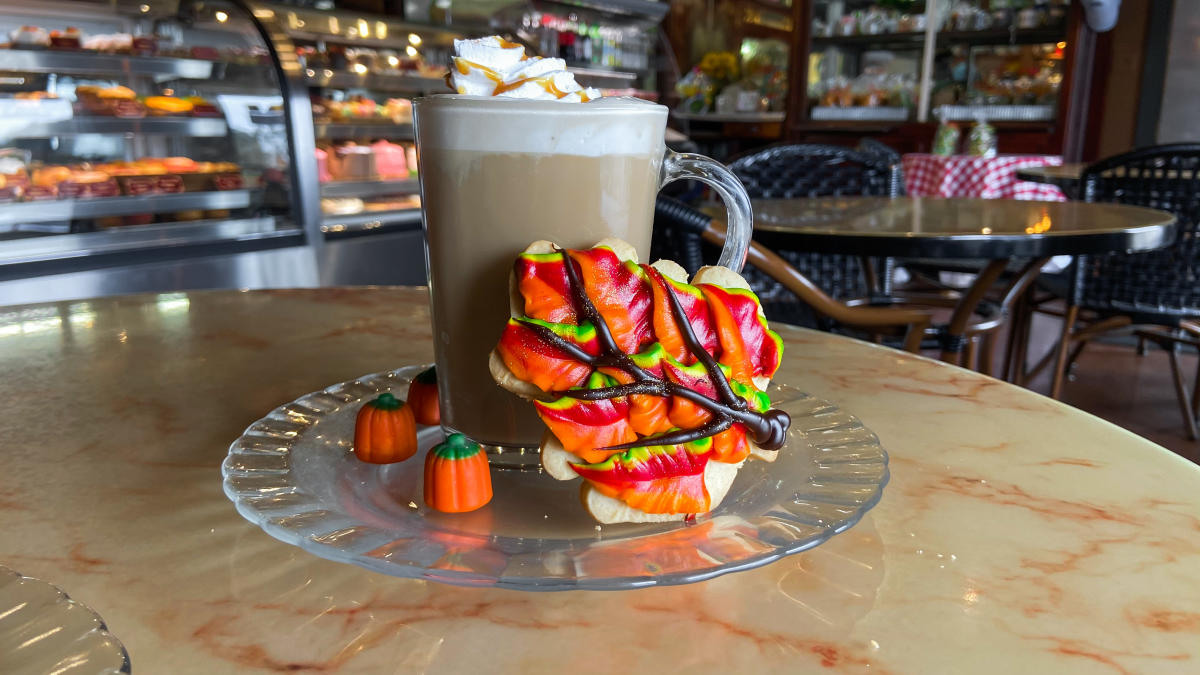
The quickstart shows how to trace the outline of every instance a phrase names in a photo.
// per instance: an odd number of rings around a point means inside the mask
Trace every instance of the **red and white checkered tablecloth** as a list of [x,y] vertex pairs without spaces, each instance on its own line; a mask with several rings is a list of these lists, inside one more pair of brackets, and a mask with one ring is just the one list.
[[1063,164],[1061,156],[1029,155],[1002,155],[992,158],[985,158],[963,155],[948,156],[915,153],[903,155],[902,165],[906,189],[909,196],[1062,201],[1068,198],[1057,186],[1020,180],[1016,176],[1016,170],[1049,165],[1056,166]]

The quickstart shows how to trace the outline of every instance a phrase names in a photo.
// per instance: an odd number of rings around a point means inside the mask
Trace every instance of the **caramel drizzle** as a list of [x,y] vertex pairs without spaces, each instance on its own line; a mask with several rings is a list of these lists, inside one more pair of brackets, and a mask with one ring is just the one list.
[[[462,75],[468,75],[471,69],[476,69],[495,84],[491,96],[500,96],[525,84],[532,82],[540,86],[548,93],[560,99],[575,93],[579,94],[582,102],[589,102],[590,98],[582,88],[577,92],[566,92],[558,88],[554,83],[552,76],[546,75],[523,78],[506,83],[500,73],[493,69],[460,57],[454,57],[453,61],[455,69]],[[451,82],[451,76],[449,72],[446,79],[449,85],[454,88]]]
[[681,336],[690,353],[703,365],[721,400],[714,400],[682,385],[656,376],[637,365],[629,355],[619,348],[605,320],[588,297],[579,278],[576,263],[564,250],[555,248],[563,257],[569,288],[579,314],[594,325],[601,350],[599,355],[592,355],[543,326],[521,319],[516,320],[547,342],[574,358],[594,368],[608,367],[623,370],[635,379],[633,383],[594,389],[577,389],[550,393],[582,400],[604,400],[631,395],[679,396],[711,412],[712,418],[700,427],[656,434],[633,442],[604,447],[599,450],[621,450],[652,445],[676,445],[715,435],[728,429],[736,422],[743,424],[752,434],[756,445],[768,451],[783,447],[791,419],[786,412],[774,408],[762,413],[750,410],[745,400],[735,394],[724,373],[696,336],[681,303],[670,286],[653,267],[642,266],[648,274],[663,282],[674,319],[681,330]]

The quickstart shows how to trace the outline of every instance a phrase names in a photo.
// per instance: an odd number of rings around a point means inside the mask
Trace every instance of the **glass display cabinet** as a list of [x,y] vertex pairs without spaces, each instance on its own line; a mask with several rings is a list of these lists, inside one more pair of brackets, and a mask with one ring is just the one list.
[[394,283],[425,283],[424,258],[420,224],[419,169],[413,134],[412,99],[423,94],[448,92],[444,79],[453,51],[453,40],[465,34],[442,27],[407,23],[393,17],[348,11],[325,11],[257,2],[249,6],[279,58],[287,103],[256,114],[253,121],[264,128],[289,129],[297,155],[297,174],[303,189],[303,209],[311,223],[320,284]]
[[[201,2],[9,2],[0,6],[0,236],[0,303],[141,290],[139,283],[161,284],[171,275],[203,287],[208,276],[256,276],[264,266],[289,270],[279,278],[285,283],[312,283],[312,267],[295,256],[306,244],[294,147],[285,128],[256,124],[258,114],[284,105],[280,71],[251,16],[234,3],[212,0]],[[263,253],[238,260],[233,255]]]

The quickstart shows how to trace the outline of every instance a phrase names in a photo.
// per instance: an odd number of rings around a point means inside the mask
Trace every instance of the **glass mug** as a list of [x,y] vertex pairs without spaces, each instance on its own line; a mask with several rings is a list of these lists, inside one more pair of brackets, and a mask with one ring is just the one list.
[[509,276],[517,255],[535,240],[548,240],[566,248],[586,248],[607,237],[623,238],[637,249],[640,262],[648,262],[656,194],[663,185],[684,178],[708,183],[722,198],[728,211],[728,235],[719,263],[740,272],[752,231],[751,207],[745,189],[727,169],[710,158],[667,151],[664,140],[668,109],[664,106],[627,99],[603,99],[586,104],[445,95],[416,99],[414,106],[426,255],[442,426],[448,432],[460,432],[484,445],[507,449],[537,448],[545,430],[532,405],[496,385],[489,371],[489,358],[510,316]]

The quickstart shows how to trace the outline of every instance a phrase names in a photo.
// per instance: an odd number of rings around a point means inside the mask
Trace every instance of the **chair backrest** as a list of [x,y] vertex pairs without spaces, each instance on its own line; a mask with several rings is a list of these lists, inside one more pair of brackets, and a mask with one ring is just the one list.
[[861,139],[855,149],[861,153],[876,156],[884,159],[892,166],[896,175],[897,187],[897,195],[905,194],[901,153],[883,142],[868,137]]
[[728,167],[739,178],[752,198],[794,198],[828,196],[898,196],[900,192],[899,165],[882,155],[864,153],[840,146],[810,144],[774,145],[734,160]]
[[[774,145],[751,153],[730,163],[729,168],[742,182],[751,198],[797,198],[831,196],[898,196],[901,192],[900,166],[877,154],[866,154],[841,146],[813,144]],[[785,242],[772,240],[771,245],[780,256],[832,296],[840,300],[861,297],[869,290],[858,257],[821,254],[788,249]],[[755,291],[763,297],[765,307],[773,307],[776,299],[786,304],[791,294],[779,284],[752,270],[747,277]]]
[[1109,313],[1130,314],[1139,322],[1173,323],[1178,317],[1200,317],[1200,144],[1175,144],[1143,148],[1101,160],[1087,167],[1081,177],[1081,193],[1085,202],[1111,202],[1155,208],[1173,213],[1177,219],[1177,238],[1171,247],[1145,253],[1093,256],[1081,261],[1076,270],[1074,299],[1081,307]]

